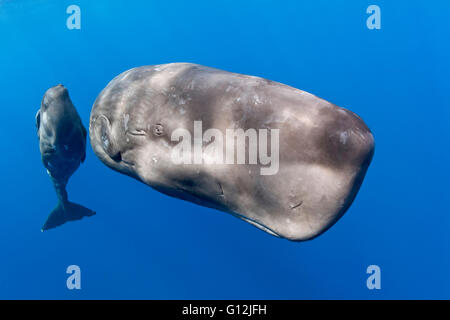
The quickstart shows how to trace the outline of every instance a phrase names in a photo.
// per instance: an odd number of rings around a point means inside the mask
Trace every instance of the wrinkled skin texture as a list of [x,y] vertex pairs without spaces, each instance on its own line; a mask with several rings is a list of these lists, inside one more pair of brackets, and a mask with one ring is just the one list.
[[[350,206],[360,187],[374,152],[374,139],[369,129],[360,118],[353,113],[308,93],[282,84],[261,78],[227,72],[199,65],[184,63],[174,63],[165,65],[147,66],[131,69],[114,78],[97,98],[93,107],[90,120],[90,140],[95,153],[110,168],[134,178],[168,195],[230,213],[274,235],[294,241],[308,240],[322,233],[335,223]],[[219,164],[174,164],[171,158],[171,151],[178,142],[171,140],[171,133],[178,128],[184,128],[190,131],[193,137],[193,121],[202,121],[203,129],[216,128],[225,133],[226,129],[279,129],[279,172],[274,175],[260,175],[260,164],[223,165]]]

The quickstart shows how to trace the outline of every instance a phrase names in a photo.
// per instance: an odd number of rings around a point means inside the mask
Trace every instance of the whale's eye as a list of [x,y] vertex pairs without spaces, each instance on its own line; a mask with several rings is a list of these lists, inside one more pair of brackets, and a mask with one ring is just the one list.
[[153,127],[153,131],[154,135],[159,136],[160,136],[164,134],[163,127],[161,124],[155,124]]

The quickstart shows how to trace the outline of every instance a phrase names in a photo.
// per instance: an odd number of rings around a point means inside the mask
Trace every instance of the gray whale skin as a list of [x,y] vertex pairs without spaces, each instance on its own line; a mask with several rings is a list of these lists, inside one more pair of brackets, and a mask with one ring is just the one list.
[[58,204],[48,217],[41,230],[43,231],[57,227],[69,221],[73,221],[94,215],[95,212],[81,205],[69,201],[66,187],[69,179],[84,161],[86,156],[86,140],[87,132],[69,96],[68,90],[63,85],[59,84],[48,89],[45,93],[35,117],[41,157],[44,166],[53,183],[58,199]]
[[[353,113],[308,93],[283,84],[257,77],[233,73],[190,63],[173,63],[169,64],[138,67],[124,72],[115,78],[101,91],[92,108],[89,128],[91,144],[95,153],[103,163],[114,170],[132,177],[167,195],[232,214],[273,235],[295,241],[309,240],[321,234],[329,228],[342,216],[352,203],[361,185],[374,153],[374,139],[369,129],[361,119]],[[225,129],[279,129],[279,171],[272,175],[260,175],[261,164],[175,164],[171,159],[172,150],[180,142],[170,139],[174,130],[184,128],[193,134],[194,121],[202,121],[203,132],[212,127],[225,133]]]

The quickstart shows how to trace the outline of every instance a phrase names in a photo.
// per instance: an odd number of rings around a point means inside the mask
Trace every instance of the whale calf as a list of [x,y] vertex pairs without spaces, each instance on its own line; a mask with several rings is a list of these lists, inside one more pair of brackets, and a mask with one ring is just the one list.
[[[302,241],[312,239],[330,228],[348,209],[360,188],[374,152],[374,139],[369,129],[357,115],[313,95],[283,84],[257,77],[233,73],[191,63],[172,63],[160,65],[138,67],[124,72],[113,79],[99,94],[92,108],[89,127],[91,144],[97,157],[110,168],[134,178],[167,195],[229,213],[273,235],[294,241]],[[227,146],[230,142],[236,152],[228,156],[228,152],[206,150],[213,143],[221,146],[220,142]],[[173,156],[181,151],[186,151],[181,159]],[[222,141],[230,131],[232,140]],[[245,156],[239,160],[239,150],[245,151]],[[238,132],[244,133],[244,139],[235,136]],[[259,142],[255,149],[250,142]]]
[[58,203],[55,209],[51,212],[41,230],[42,231],[56,227],[63,224],[68,221],[78,220],[85,216],[93,216],[95,212],[78,204],[70,202],[66,191],[66,186],[69,179],[85,159],[86,151],[86,137],[87,133],[76,110],[71,101],[67,89],[61,85],[57,85],[47,90],[41,102],[41,106],[36,115],[36,124],[41,156],[42,161],[53,183],[58,199]]

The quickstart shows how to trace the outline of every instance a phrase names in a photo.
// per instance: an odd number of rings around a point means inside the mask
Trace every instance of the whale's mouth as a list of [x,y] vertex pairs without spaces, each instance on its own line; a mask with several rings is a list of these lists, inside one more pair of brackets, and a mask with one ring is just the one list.
[[122,155],[121,162],[123,163],[129,166],[130,166],[134,167],[136,163],[133,161],[127,158],[124,158]]
[[111,159],[116,162],[121,162],[122,160],[122,155],[120,151],[115,154],[110,156]]
[[140,180],[138,176],[137,170],[136,163],[134,160],[133,155],[134,154],[131,149],[127,150],[118,152],[114,159],[110,159],[115,162],[113,166],[116,171],[117,171],[137,179]]
[[259,229],[268,233],[276,237],[283,237],[281,236],[273,230],[265,225],[257,221],[245,216],[241,214],[236,213],[232,213],[234,216],[254,226]]
[[114,170],[132,177],[139,179],[136,170],[135,153],[133,149],[131,148],[124,147],[116,137],[117,132],[115,132],[109,119],[104,115],[99,115],[96,117],[92,118],[91,124],[92,134],[90,135],[91,143],[95,153],[107,166]]

